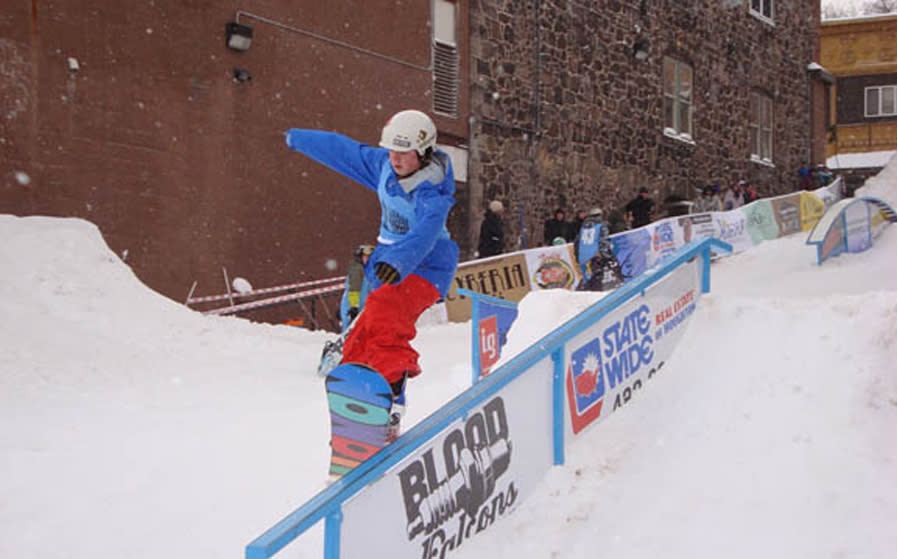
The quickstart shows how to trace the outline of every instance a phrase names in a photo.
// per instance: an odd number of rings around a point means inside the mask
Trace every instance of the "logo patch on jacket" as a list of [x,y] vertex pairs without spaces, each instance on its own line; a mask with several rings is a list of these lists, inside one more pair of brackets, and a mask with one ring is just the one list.
[[400,234],[406,234],[409,230],[409,223],[406,217],[400,213],[384,207],[384,212],[387,228],[392,232]]

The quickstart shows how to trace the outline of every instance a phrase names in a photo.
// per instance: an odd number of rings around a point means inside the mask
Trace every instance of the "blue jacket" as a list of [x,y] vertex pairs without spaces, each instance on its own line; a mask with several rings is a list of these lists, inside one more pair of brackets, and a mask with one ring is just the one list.
[[366,274],[373,290],[381,285],[373,273],[374,264],[384,262],[398,270],[401,280],[413,273],[429,281],[445,297],[451,286],[458,260],[458,247],[450,237],[445,224],[454,202],[455,183],[450,158],[444,151],[435,151],[432,162],[409,177],[399,179],[389,162],[389,152],[383,148],[369,146],[337,133],[314,130],[290,129],[286,134],[286,142],[289,148],[299,152],[375,191],[381,204],[381,221],[377,247],[367,263]]
[[598,216],[587,216],[584,220],[574,242],[575,257],[581,268],[581,272],[586,276],[586,264],[592,258],[600,254],[608,255],[613,253],[608,235],[608,229]]

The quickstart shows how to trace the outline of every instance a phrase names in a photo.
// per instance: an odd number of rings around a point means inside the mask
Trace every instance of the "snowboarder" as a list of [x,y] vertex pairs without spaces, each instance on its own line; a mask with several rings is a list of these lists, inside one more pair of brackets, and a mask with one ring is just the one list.
[[623,276],[618,262],[613,252],[611,242],[608,236],[608,227],[602,222],[603,211],[597,207],[590,210],[583,222],[574,242],[575,257],[581,269],[582,278],[577,290],[599,291],[614,287],[623,282]]
[[354,322],[343,346],[342,363],[362,364],[378,372],[392,388],[395,406],[390,419],[397,424],[404,404],[405,380],[421,374],[417,353],[409,344],[416,334],[415,323],[424,310],[446,296],[451,286],[458,261],[458,246],[450,237],[446,224],[449,212],[454,203],[455,181],[449,155],[436,147],[437,128],[429,116],[417,110],[404,110],[393,115],[382,129],[379,147],[369,146],[337,133],[317,130],[291,129],[286,133],[287,146],[352,179],[377,193],[382,211],[378,242],[365,267],[367,278],[372,288],[363,311]]

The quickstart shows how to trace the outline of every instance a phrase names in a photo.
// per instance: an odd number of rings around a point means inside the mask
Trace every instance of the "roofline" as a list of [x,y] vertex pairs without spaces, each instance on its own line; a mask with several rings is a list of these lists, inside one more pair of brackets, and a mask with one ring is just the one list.
[[826,25],[830,26],[849,23],[865,23],[882,21],[895,20],[898,16],[898,11],[885,14],[872,14],[846,17],[826,19],[827,18],[821,19],[821,25]]

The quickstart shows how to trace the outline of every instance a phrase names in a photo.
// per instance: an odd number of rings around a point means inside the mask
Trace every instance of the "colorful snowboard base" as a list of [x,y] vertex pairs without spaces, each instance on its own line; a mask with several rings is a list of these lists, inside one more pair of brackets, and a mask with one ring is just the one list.
[[331,481],[337,480],[388,444],[391,439],[390,416],[393,400],[390,384],[376,371],[362,364],[340,364],[327,375],[325,383],[331,424],[331,456],[329,473]]

